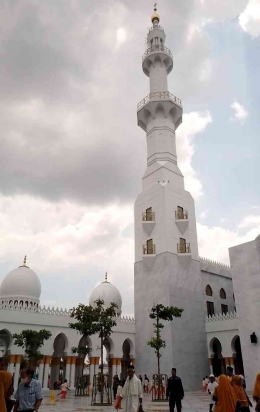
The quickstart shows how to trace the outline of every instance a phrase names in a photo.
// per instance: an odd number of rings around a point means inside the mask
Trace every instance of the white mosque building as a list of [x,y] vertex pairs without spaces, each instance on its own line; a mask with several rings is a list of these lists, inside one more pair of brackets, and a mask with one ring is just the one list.
[[[163,336],[167,343],[161,357],[161,370],[168,375],[173,365],[182,378],[186,390],[200,389],[202,377],[212,372],[216,375],[223,373],[228,365],[234,366],[235,372],[245,374],[248,390],[252,389],[255,377],[259,370],[260,348],[259,344],[260,332],[260,237],[248,243],[229,249],[231,267],[199,257],[194,202],[189,192],[185,191],[184,178],[178,166],[175,139],[175,132],[182,121],[182,102],[168,90],[167,77],[173,69],[173,54],[165,45],[165,31],[159,24],[160,20],[156,8],[152,18],[152,25],[147,36],[147,47],[142,60],[143,73],[150,78],[150,94],[139,103],[137,109],[138,125],[146,132],[147,146],[147,168],[143,177],[143,188],[135,203],[135,263],[134,284],[135,319],[121,315],[122,299],[117,288],[105,279],[90,295],[89,305],[101,296],[107,305],[114,301],[119,307],[117,324],[112,335],[105,343],[110,378],[116,373],[124,379],[127,363],[136,363],[137,373],[151,375],[156,372],[156,361],[153,349],[146,345],[153,333],[153,327],[149,315],[150,308],[156,303],[176,306],[184,309],[182,316],[165,325]],[[74,387],[76,378],[82,371],[84,359],[72,353],[71,348],[78,345],[81,337],[67,325],[71,321],[68,310],[40,307],[41,284],[37,274],[28,267],[25,260],[23,265],[9,273],[2,282],[0,289],[0,348],[9,358],[9,369],[14,375],[15,387],[17,383],[23,350],[13,344],[12,335],[26,329],[46,329],[52,331],[52,338],[45,343],[42,349],[44,356],[39,366],[39,380],[46,389],[49,373],[53,382],[58,379],[61,362],[65,367],[64,375]],[[92,336],[84,343],[92,348],[90,359],[90,379],[98,371],[100,354],[96,349],[99,343],[97,336]]]

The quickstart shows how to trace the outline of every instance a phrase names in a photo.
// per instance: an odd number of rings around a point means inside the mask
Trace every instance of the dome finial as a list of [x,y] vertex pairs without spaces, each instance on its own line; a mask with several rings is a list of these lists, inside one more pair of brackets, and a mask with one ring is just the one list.
[[25,254],[23,262],[23,266],[26,266],[27,257]]
[[108,276],[106,271],[105,276],[105,282],[109,281],[107,280]]
[[151,20],[154,25],[155,22],[155,26],[156,24],[157,26],[160,20],[160,18],[157,12],[157,3],[154,3],[154,13],[151,17]]

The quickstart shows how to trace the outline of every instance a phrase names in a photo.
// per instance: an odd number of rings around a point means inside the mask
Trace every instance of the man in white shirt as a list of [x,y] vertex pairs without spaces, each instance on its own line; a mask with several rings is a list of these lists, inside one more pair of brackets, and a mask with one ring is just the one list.
[[209,412],[212,412],[213,404],[214,406],[213,396],[215,389],[218,385],[219,384],[215,381],[215,377],[212,373],[209,377],[209,382],[207,387],[207,391],[209,395]]
[[130,365],[127,370],[128,376],[124,386],[122,390],[122,396],[121,394],[122,402],[122,408],[124,412],[139,412],[139,407],[142,407],[142,399],[143,395],[142,390],[142,385],[140,379],[139,380],[135,374],[135,370],[133,365]]

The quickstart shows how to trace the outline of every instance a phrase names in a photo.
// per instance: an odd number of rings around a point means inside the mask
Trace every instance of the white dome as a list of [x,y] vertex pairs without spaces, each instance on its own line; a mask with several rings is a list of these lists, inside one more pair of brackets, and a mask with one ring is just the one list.
[[117,304],[118,308],[117,310],[118,314],[121,314],[122,304],[122,298],[120,293],[118,289],[108,281],[105,281],[98,285],[92,292],[89,299],[89,305],[94,306],[94,302],[99,299],[105,300],[104,301],[104,306],[107,307],[111,305],[111,303],[113,303]]
[[39,300],[41,292],[41,284],[39,278],[35,272],[25,265],[23,265],[13,270],[6,276],[2,282],[0,290],[0,298],[6,300],[7,297],[10,300],[20,299],[27,300],[39,303]]

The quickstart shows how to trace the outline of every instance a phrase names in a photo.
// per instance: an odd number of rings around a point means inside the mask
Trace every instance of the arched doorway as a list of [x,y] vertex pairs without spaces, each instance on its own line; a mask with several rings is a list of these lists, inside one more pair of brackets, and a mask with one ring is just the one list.
[[131,340],[130,339],[126,339],[123,343],[122,352],[123,350],[123,356],[121,362],[121,379],[124,380],[127,378],[127,369],[129,365],[130,363],[131,365],[131,355],[133,352],[133,344]]
[[51,384],[53,388],[54,383],[60,380],[64,382],[65,374],[65,363],[64,361],[67,354],[68,342],[68,340],[65,334],[61,333],[56,336],[56,337],[54,341],[53,348],[54,350],[51,363]]
[[9,349],[11,345],[12,340],[10,332],[4,329],[0,331],[0,357],[2,356],[7,357],[9,353]]
[[220,376],[225,370],[223,358],[222,353],[222,347],[220,341],[216,338],[215,337],[212,341],[211,346],[212,344],[212,351],[214,355],[213,358],[213,364],[212,362],[213,370],[213,374],[216,376]]
[[[76,367],[75,378],[77,382],[78,377],[85,375],[89,375],[89,356],[91,356],[91,353],[86,355],[79,353],[78,356],[76,363]],[[92,347],[92,343],[89,337],[82,337],[79,342],[79,346],[85,347],[91,351]]]
[[231,345],[234,355],[234,361],[235,373],[239,375],[240,374],[244,375],[243,359],[242,354],[240,338],[239,336],[235,336],[232,340]]

